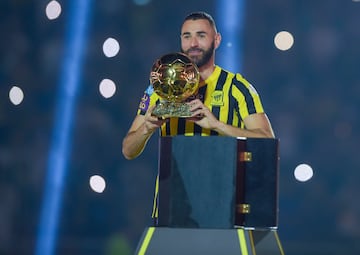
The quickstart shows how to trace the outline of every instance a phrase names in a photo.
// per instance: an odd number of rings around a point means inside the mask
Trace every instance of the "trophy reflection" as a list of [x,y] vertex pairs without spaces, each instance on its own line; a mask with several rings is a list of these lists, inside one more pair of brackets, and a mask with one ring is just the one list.
[[184,101],[198,91],[200,76],[199,71],[195,63],[187,56],[181,53],[171,53],[163,56],[156,60],[152,67],[150,75],[150,83],[152,84],[154,91],[158,94],[161,99],[159,104],[155,108],[152,114],[160,118],[178,117],[183,118],[191,116],[190,108]]

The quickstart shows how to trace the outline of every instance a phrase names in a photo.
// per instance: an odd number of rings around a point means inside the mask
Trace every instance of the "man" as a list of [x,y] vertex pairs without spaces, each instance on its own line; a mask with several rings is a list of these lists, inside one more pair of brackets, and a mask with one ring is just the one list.
[[159,119],[151,114],[160,97],[150,87],[146,90],[139,107],[137,115],[123,141],[122,153],[128,159],[133,159],[140,155],[145,147],[148,140],[157,129],[161,128],[161,136],[188,135],[217,135],[239,137],[252,137],[273,138],[274,134],[270,123],[264,111],[258,94],[251,84],[240,75],[229,72],[215,65],[215,50],[220,46],[221,36],[217,31],[214,20],[209,14],[202,12],[190,13],[185,19],[181,28],[181,50],[195,62],[199,69],[201,76],[198,94],[187,99],[193,116],[185,119],[181,118]]

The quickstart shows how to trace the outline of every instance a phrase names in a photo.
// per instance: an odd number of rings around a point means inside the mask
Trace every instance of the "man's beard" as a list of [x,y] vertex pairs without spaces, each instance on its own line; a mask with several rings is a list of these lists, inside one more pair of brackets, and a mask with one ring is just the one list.
[[[211,58],[213,54],[215,46],[213,41],[211,44],[210,48],[209,48],[206,50],[201,49],[197,47],[191,48],[186,51],[185,52],[182,48],[181,51],[184,53],[189,56],[192,60],[199,68],[203,66],[208,63],[208,62]],[[204,54],[201,56],[190,56],[189,53],[193,50],[199,50]]]

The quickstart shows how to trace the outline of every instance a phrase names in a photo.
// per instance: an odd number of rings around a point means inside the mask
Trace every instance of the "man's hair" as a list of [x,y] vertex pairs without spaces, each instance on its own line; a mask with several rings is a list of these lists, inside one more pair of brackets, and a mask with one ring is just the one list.
[[215,31],[216,33],[217,31],[217,30],[215,22],[212,16],[209,14],[205,12],[200,11],[198,12],[193,12],[186,16],[183,22],[183,23],[188,20],[195,20],[204,19],[208,21]]

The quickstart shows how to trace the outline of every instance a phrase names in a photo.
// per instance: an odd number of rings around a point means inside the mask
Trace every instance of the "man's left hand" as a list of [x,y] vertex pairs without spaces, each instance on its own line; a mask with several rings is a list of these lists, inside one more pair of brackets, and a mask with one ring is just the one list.
[[204,128],[211,129],[215,129],[219,121],[213,114],[208,107],[203,104],[198,98],[187,103],[190,107],[190,111],[192,112],[192,116],[186,119],[189,120]]

